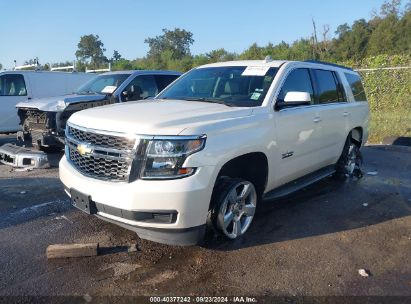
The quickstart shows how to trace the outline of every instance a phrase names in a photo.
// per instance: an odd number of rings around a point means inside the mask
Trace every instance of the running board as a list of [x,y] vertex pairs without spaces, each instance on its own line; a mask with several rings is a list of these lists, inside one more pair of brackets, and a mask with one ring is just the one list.
[[287,196],[292,193],[302,189],[329,176],[335,172],[335,168],[334,165],[331,165],[304,176],[298,179],[281,186],[263,195],[263,200],[267,200],[267,201],[281,198]]

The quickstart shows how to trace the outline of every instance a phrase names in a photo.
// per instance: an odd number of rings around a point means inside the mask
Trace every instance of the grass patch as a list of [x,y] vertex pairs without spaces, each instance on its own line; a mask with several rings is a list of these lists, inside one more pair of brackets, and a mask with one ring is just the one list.
[[399,109],[395,111],[386,110],[382,109],[375,110],[371,109],[370,118],[369,134],[368,143],[381,143],[385,137],[398,136],[411,137],[411,109]]

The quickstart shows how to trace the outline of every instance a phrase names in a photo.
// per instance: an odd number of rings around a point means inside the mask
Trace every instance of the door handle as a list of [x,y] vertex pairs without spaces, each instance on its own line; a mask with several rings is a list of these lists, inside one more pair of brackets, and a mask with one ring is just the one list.
[[321,118],[319,117],[315,117],[313,120],[313,122],[317,123],[321,121]]
[[343,116],[345,116],[345,117],[350,115],[350,113],[346,111],[344,113],[343,111]]

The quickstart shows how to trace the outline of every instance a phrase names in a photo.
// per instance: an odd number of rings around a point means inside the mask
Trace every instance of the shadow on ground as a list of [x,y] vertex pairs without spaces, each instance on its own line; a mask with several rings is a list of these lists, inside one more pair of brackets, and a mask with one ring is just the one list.
[[61,183],[58,178],[52,177],[34,177],[17,177],[9,179],[0,179],[1,196],[0,197],[0,229],[34,220],[40,217],[48,215],[52,213],[62,213],[72,208],[68,198],[65,194]]
[[[411,137],[401,136],[399,137],[387,137],[383,139],[383,144],[387,145],[404,146],[411,146]],[[411,129],[410,130],[411,132]]]
[[[342,182],[329,178],[312,185],[284,199],[261,203],[253,223],[245,236],[235,241],[227,241],[217,237],[206,244],[208,248],[226,251],[290,240],[298,239],[356,229],[374,225],[411,215],[411,178],[409,174],[411,167],[410,149],[406,148],[399,150],[392,146],[391,158],[380,158],[381,150],[391,150],[391,147],[378,147],[369,149],[365,160],[364,177],[359,180],[349,180]],[[368,175],[367,171],[377,172],[375,176]]]

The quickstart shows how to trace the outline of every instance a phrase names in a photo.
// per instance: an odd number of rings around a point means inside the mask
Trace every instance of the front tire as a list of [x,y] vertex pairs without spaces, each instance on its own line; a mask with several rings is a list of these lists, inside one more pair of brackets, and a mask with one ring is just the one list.
[[246,233],[252,222],[256,211],[258,196],[254,185],[249,181],[238,178],[222,178],[216,186],[213,195],[213,207],[211,217],[212,223],[216,230],[229,239],[237,239]]

